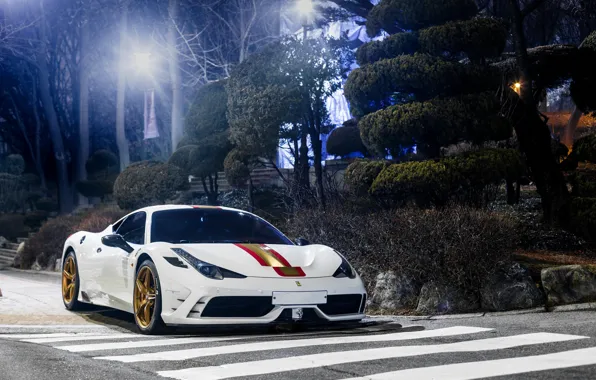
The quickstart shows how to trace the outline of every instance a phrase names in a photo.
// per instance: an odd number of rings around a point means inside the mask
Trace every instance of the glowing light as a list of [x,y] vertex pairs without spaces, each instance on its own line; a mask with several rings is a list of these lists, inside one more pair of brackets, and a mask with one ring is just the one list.
[[514,84],[515,89],[519,90],[521,87],[521,83],[518,82]]
[[315,11],[315,7],[313,1],[314,0],[298,0],[296,4],[296,9],[299,14],[300,14],[304,17],[308,17],[312,15]]
[[151,74],[153,69],[152,61],[152,57],[151,53],[143,52],[135,52],[134,55],[134,69],[138,71],[139,73],[144,74]]

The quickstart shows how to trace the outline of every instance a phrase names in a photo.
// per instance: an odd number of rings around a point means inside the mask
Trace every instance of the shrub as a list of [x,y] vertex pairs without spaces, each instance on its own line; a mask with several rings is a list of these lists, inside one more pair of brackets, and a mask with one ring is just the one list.
[[42,211],[53,212],[58,210],[59,208],[58,204],[55,200],[51,198],[43,197],[38,200],[35,204],[35,205],[37,209]]
[[32,211],[26,214],[25,217],[25,222],[24,220],[25,225],[32,229],[38,229],[48,217],[49,213],[46,211],[36,210],[38,211]]
[[364,143],[374,151],[382,152],[387,148],[392,155],[416,144],[421,153],[428,154],[433,158],[438,155],[440,147],[457,143],[463,140],[467,140],[476,143],[493,140],[503,140],[511,136],[512,130],[510,124],[502,124],[493,129],[495,118],[500,108],[500,103],[493,93],[488,92],[479,94],[466,95],[448,98],[436,98],[426,102],[417,102],[392,106],[367,115],[360,121],[359,126]]
[[69,236],[77,231],[77,226],[80,220],[80,216],[74,216],[67,215],[57,217],[44,223],[36,234],[29,239],[25,245],[20,268],[27,269],[37,260],[42,267],[47,267],[54,264],[55,260],[61,256],[65,241]]
[[327,152],[332,155],[341,156],[346,156],[352,153],[359,153],[366,154],[367,150],[362,141],[359,130],[357,126],[345,126],[343,127],[337,128],[332,131],[327,141]]
[[0,173],[0,212],[14,212],[22,206],[26,198],[25,189],[21,181],[19,176],[7,173]]
[[20,155],[16,154],[12,154],[7,156],[5,161],[6,171],[7,173],[18,176],[22,175],[25,169],[25,162],[24,158]]
[[344,179],[347,185],[358,195],[363,195],[368,193],[371,186],[381,171],[383,171],[388,164],[387,162],[382,161],[360,160],[356,160],[348,166],[345,172]]
[[248,165],[248,161],[249,157],[239,149],[237,148],[231,150],[224,161],[224,170],[227,182],[234,188],[245,188],[250,176],[250,169]]
[[118,164],[118,157],[112,152],[108,150],[98,150],[91,155],[87,161],[85,165],[87,172],[91,175],[104,171],[107,171],[111,168],[115,168]]
[[188,188],[189,184],[182,170],[176,166],[166,163],[162,163],[154,161],[144,161],[131,164],[121,173],[116,180],[114,186],[114,196],[119,206],[123,209],[135,209],[157,204],[163,204],[167,200],[172,199],[176,194],[176,192]]
[[572,231],[581,235],[592,242],[596,242],[596,198],[586,198],[578,197],[572,199],[570,210],[570,227]]
[[317,244],[324,244],[334,248],[347,257],[359,272],[369,287],[378,273],[393,270],[401,274],[408,275],[422,282],[431,280],[444,281],[478,292],[486,277],[495,271],[499,262],[508,261],[519,240],[517,222],[510,217],[497,213],[457,206],[424,211],[414,208],[368,212],[351,208],[345,203],[331,204],[323,211],[317,209],[301,210],[289,221],[286,232],[293,238],[303,237]]
[[417,30],[434,25],[441,24],[453,20],[466,20],[471,18],[479,11],[474,0],[444,0],[440,1],[432,0],[382,0],[368,13],[366,26],[369,36],[376,36],[381,30],[392,31],[396,26],[408,30]]
[[504,49],[507,39],[507,29],[501,20],[490,18],[476,18],[470,20],[449,22],[442,25],[431,27],[420,31],[419,44],[422,51],[432,55],[443,55],[447,53],[454,57],[463,52],[473,61],[477,62],[485,58],[500,56]]
[[583,137],[577,140],[573,145],[572,154],[576,160],[581,162],[584,161],[596,163],[596,134],[592,134]]
[[5,214],[0,216],[0,235],[10,240],[15,241],[17,238],[26,236],[25,225],[25,218],[23,215],[15,214]]
[[86,197],[93,197],[102,198],[108,195],[113,193],[114,182],[109,180],[89,180],[85,181],[80,181],[76,183],[76,188],[79,193]]
[[365,44],[358,48],[356,55],[357,63],[361,66],[367,64],[376,62],[382,59],[393,58],[403,54],[414,54],[418,49],[418,37],[417,33],[406,32],[394,34],[381,41],[372,41]]
[[589,197],[596,198],[596,165],[591,164],[589,169],[579,169],[572,173],[569,178],[572,185],[572,195],[579,197]]
[[104,207],[102,208],[94,209],[82,217],[82,219],[77,227],[77,231],[100,232],[106,229],[107,227],[128,214],[128,212],[116,207]]
[[472,93],[497,88],[500,81],[500,77],[495,69],[481,65],[466,64],[454,61],[450,61],[424,54],[404,55],[391,59],[382,60],[356,69],[351,72],[345,85],[345,93],[356,117],[392,104],[391,97],[396,93],[415,94],[416,100],[423,101],[439,96],[451,96],[460,93]]
[[578,67],[573,74],[573,80],[570,86],[570,91],[573,101],[583,112],[588,113],[596,114],[596,99],[593,95],[593,90],[596,86],[596,76],[593,69],[596,62],[596,31],[594,31],[584,40],[580,46],[579,52],[580,56],[577,60]]

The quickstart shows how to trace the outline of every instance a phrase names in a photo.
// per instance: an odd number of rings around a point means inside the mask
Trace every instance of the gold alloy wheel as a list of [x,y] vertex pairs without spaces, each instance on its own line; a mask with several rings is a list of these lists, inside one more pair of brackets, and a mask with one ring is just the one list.
[[76,273],[76,266],[75,261],[73,256],[68,256],[65,262],[62,275],[62,293],[64,301],[68,304],[72,301],[75,295]]
[[151,323],[153,313],[155,308],[156,292],[155,277],[150,267],[146,266],[141,268],[138,274],[135,282],[134,295],[134,312],[137,323],[143,328],[147,328]]

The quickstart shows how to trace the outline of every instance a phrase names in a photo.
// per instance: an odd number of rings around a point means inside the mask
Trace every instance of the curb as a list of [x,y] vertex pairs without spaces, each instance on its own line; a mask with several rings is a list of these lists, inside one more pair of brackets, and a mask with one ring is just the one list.
[[39,270],[41,271],[31,270],[26,270],[8,267],[3,269],[4,271],[8,271],[20,273],[24,273],[36,275],[44,275],[56,277],[60,277],[61,276],[61,272],[51,271],[47,271]]
[[587,311],[596,310],[596,302],[590,302],[588,303],[573,304],[554,306],[549,308],[549,311],[554,312],[558,312],[581,311]]

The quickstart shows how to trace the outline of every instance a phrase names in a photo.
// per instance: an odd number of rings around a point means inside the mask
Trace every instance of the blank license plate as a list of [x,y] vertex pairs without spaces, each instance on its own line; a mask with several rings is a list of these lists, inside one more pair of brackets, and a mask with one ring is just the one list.
[[326,304],[327,300],[327,291],[312,291],[310,292],[273,292],[272,303],[274,305],[287,305],[320,304]]

